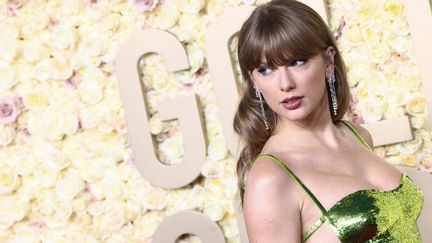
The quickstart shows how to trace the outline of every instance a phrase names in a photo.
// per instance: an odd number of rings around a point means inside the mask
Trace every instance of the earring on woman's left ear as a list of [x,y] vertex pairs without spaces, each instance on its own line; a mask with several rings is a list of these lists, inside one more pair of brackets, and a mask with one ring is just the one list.
[[327,77],[328,87],[329,85],[331,99],[332,105],[333,115],[336,116],[337,114],[338,105],[337,100],[336,90],[335,86],[336,78],[334,72],[333,72]]
[[269,127],[265,114],[264,106],[262,97],[258,87],[256,86],[254,86],[255,90],[256,97],[259,98],[260,108],[261,113],[262,117],[265,127],[266,130],[269,130]]

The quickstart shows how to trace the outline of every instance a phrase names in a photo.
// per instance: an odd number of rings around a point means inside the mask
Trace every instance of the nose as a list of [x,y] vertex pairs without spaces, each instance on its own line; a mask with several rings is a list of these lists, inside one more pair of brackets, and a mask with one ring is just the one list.
[[288,91],[293,88],[295,87],[295,83],[293,81],[292,76],[289,72],[288,67],[284,66],[280,67],[279,68],[279,80],[280,90],[283,91]]

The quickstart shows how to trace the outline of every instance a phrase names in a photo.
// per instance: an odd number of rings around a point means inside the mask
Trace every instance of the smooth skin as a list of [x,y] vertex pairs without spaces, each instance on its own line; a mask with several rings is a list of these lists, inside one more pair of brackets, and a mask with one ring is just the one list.
[[[280,121],[274,135],[269,138],[261,152],[272,154],[282,160],[312,192],[327,210],[345,196],[358,190],[367,189],[391,190],[399,186],[402,175],[400,171],[364,147],[349,128],[340,122],[334,124],[331,119],[328,102],[325,77],[334,71],[333,58],[334,47],[329,47],[322,53],[305,60],[300,58],[294,59],[292,63],[272,69],[266,67],[265,61],[250,74],[255,86],[261,91],[266,102],[277,114]],[[323,215],[309,197],[279,165],[267,158],[259,158],[249,172],[243,207],[249,242],[256,243],[300,242],[303,234]],[[306,241],[310,243],[340,242],[331,226],[326,222]],[[280,103],[285,97],[304,96],[300,107],[294,110],[288,110]],[[353,124],[372,149],[373,141],[367,130],[360,126]]]

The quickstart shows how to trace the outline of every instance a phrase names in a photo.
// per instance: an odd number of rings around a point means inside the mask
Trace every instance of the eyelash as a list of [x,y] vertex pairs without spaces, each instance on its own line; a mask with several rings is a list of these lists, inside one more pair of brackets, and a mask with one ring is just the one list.
[[[273,71],[272,69],[266,66],[261,66],[257,68],[257,71],[264,76],[265,76],[271,72],[272,71]],[[307,63],[307,59],[294,59],[289,66],[294,66],[292,67],[301,66]],[[297,63],[300,62],[300,64]]]

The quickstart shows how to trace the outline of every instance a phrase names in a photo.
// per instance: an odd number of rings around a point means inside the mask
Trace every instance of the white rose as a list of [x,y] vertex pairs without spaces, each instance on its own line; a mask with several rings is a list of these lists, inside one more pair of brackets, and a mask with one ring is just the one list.
[[52,63],[52,69],[53,67],[52,74],[51,74],[53,79],[61,81],[67,80],[69,78],[73,75],[73,69],[70,65],[66,60],[54,59]]
[[78,51],[77,53],[73,53],[71,56],[70,66],[74,69],[78,69],[91,68],[97,68],[101,63],[101,58],[97,56],[97,57],[89,55],[89,54],[82,51]]
[[208,0],[206,6],[206,10],[207,14],[213,17],[215,17],[221,15],[223,11],[228,4],[226,0]]
[[0,124],[0,146],[4,146],[8,145],[12,143],[16,136],[15,130],[13,126]]
[[59,149],[52,145],[48,144],[40,144],[36,150],[35,151],[35,155],[38,159],[38,160],[42,162],[49,168],[56,171],[60,171],[67,167],[70,163],[70,161],[66,159],[66,157]]
[[407,53],[411,46],[411,42],[410,41],[406,36],[401,36],[395,35],[390,38],[388,38],[389,45],[395,50],[400,53]]
[[123,191],[124,186],[123,182],[119,179],[118,175],[112,175],[114,171],[111,169],[106,172],[103,179],[104,187],[104,191],[107,199],[115,199],[122,198],[124,193]]
[[425,114],[426,106],[424,97],[423,97],[419,95],[411,95],[407,98],[408,100],[408,102],[406,104],[406,111],[410,114],[414,116],[417,116]]
[[85,54],[93,57],[97,57],[102,55],[105,51],[105,49],[104,44],[102,40],[98,38],[93,38],[95,39],[89,39],[84,42],[80,47],[80,51]]
[[[10,226],[11,227],[14,223],[15,221],[10,216],[6,215],[0,214],[0,230],[3,230],[1,231],[6,232]],[[1,240],[1,236],[0,238]]]
[[112,231],[120,229],[125,223],[125,218],[124,209],[118,209],[110,211],[109,211],[99,217],[101,219],[96,221],[97,224],[104,232],[111,233]]
[[194,184],[191,190],[188,191],[188,194],[185,199],[185,206],[190,209],[195,209],[202,210],[206,197],[205,199],[205,194],[208,193],[208,189],[207,189],[202,186],[198,184]]
[[164,4],[159,6],[156,10],[154,15],[151,15],[147,21],[150,26],[159,28],[165,30],[175,25],[177,21],[180,14],[180,13],[175,4]]
[[17,28],[15,27],[19,27],[13,24],[14,23],[9,23],[5,21],[2,21],[0,24],[0,41],[8,40],[16,40],[19,36],[19,32]]
[[40,239],[37,232],[31,228],[27,226],[25,230],[23,227],[19,230],[16,230],[14,235],[12,239],[11,238],[11,242],[16,243],[39,243],[40,241]]
[[2,206],[2,210],[1,208],[0,213],[6,216],[6,218],[12,219],[12,220],[16,222],[20,221],[27,215],[30,210],[30,205],[28,202],[21,199],[16,196],[3,196],[2,200],[0,201]]
[[411,124],[414,129],[424,129],[426,124],[426,118],[424,117],[410,117]]
[[16,69],[12,67],[8,67],[10,68],[0,68],[0,74],[1,72],[0,79],[0,90],[6,90],[10,89],[18,83],[18,81],[15,74],[16,73]]
[[97,200],[101,200],[105,197],[104,186],[102,181],[94,181],[89,185],[90,191],[95,198]]
[[26,151],[20,152],[22,151],[17,152],[13,157],[12,162],[14,164],[16,173],[19,175],[23,176],[27,176],[31,174],[36,166],[39,164],[39,161],[35,159],[30,151]]
[[94,217],[102,215],[106,210],[106,204],[105,206],[106,201],[95,201],[88,206],[87,211],[90,215]]
[[150,132],[155,135],[160,133],[162,131],[162,127],[163,125],[161,120],[160,120],[158,115],[154,115],[150,118],[149,122]]
[[67,113],[63,115],[60,119],[60,128],[62,132],[63,133],[67,135],[72,135],[76,133],[78,129],[79,123],[79,121],[76,113],[74,112],[70,112],[72,113]]
[[94,106],[89,106],[80,111],[79,112],[79,116],[81,120],[81,124],[84,129],[89,129],[97,127],[103,120],[105,115],[106,115],[104,106],[98,105],[92,105]]
[[193,42],[193,40],[201,34],[202,28],[203,19],[196,15],[187,13],[185,13],[181,15],[178,21],[178,28],[176,28],[177,31],[175,32],[180,41],[189,43]]
[[399,156],[391,156],[387,158],[386,161],[388,161],[390,164],[395,165],[401,165],[402,163],[402,158]]
[[384,112],[384,108],[380,105],[376,105],[375,103],[364,102],[366,103],[360,103],[358,106],[358,107],[361,112],[363,119],[368,122],[375,122],[381,120]]
[[177,6],[182,12],[191,14],[198,15],[198,14],[205,5],[205,1],[203,0],[176,0],[175,3]]
[[73,199],[76,195],[84,190],[85,184],[83,180],[76,171],[68,171],[68,172],[65,176],[65,177],[57,181],[56,188],[55,188],[57,196],[62,200],[69,200]]
[[[24,106],[30,110],[42,110],[48,106],[49,104],[49,100],[47,97],[47,92],[43,89],[36,88],[38,89],[33,89],[28,91],[23,94],[23,98]],[[30,113],[33,114],[37,114],[35,113]]]
[[45,81],[51,78],[52,77],[52,73],[54,69],[54,67],[53,60],[49,58],[45,58],[37,64],[36,65],[34,68],[33,73],[34,78],[35,78],[40,81]]
[[225,196],[229,199],[235,200],[234,199],[238,192],[238,185],[237,180],[234,176],[234,179],[232,178],[226,182],[224,183],[225,189]]
[[223,166],[221,162],[210,160],[206,160],[203,165],[201,172],[202,175],[206,177],[213,178],[217,178],[221,176],[223,172]]
[[432,153],[427,151],[424,152],[419,155],[417,162],[417,166],[418,166],[425,171],[430,172],[432,172]]
[[53,213],[49,215],[48,215],[44,218],[45,220],[46,225],[51,228],[61,227],[67,225],[69,219],[73,212],[73,209],[70,201],[56,201],[54,204]]
[[388,106],[384,114],[383,115],[384,118],[387,119],[393,118],[397,118],[401,117],[405,115],[405,110],[401,107]]
[[45,111],[43,115],[43,119],[45,123],[43,131],[44,131],[45,137],[49,140],[53,141],[57,141],[63,138],[64,134],[61,130],[60,123],[60,118],[62,117],[63,113],[60,109],[60,108],[53,105],[50,105]]
[[74,198],[74,199],[72,202],[72,206],[73,210],[77,215],[81,214],[85,214],[88,207],[89,203],[92,199],[90,194],[88,193],[84,193],[79,196]]
[[50,187],[55,185],[56,183],[57,178],[58,174],[58,171],[53,170],[50,168],[44,165],[39,165],[41,166],[37,166],[34,171],[34,175],[38,184],[45,187]]
[[146,194],[146,196],[142,202],[143,207],[149,210],[163,210],[166,206],[170,199],[170,195],[163,190],[158,188],[151,188]]
[[90,80],[85,80],[78,85],[78,91],[81,98],[85,103],[90,104],[95,104],[101,101],[103,96],[103,91],[102,86]]
[[385,98],[387,102],[390,106],[400,106],[404,105],[408,102],[409,92],[409,91],[404,89],[398,88],[389,88],[387,93],[385,96]]
[[43,135],[43,131],[45,126],[42,114],[34,112],[29,112],[28,123],[27,128],[28,130],[33,136],[38,135]]
[[43,51],[47,48],[43,43],[38,42],[34,40],[27,40],[23,42],[23,50],[25,50],[23,53],[23,59],[30,63],[34,63],[38,62],[42,59],[48,57],[48,52]]
[[397,150],[402,154],[408,155],[410,154],[414,154],[422,147],[423,143],[423,141],[421,137],[420,136],[416,136],[413,140],[395,145],[396,150]]
[[228,152],[226,144],[223,136],[219,136],[212,138],[208,146],[208,158],[216,161],[224,159],[227,155]]
[[101,24],[99,25],[101,29],[105,30],[106,31],[116,31],[118,28],[120,24],[121,20],[123,16],[118,13],[112,12],[112,13],[108,15],[103,18]]
[[[5,67],[9,66],[18,54],[19,52],[20,47],[20,43],[16,40],[2,40],[4,41],[0,41],[0,67]],[[7,66],[2,66],[5,65]]]
[[219,178],[207,178],[204,183],[204,187],[210,190],[211,192],[216,194],[217,195],[223,195],[225,190],[224,186],[221,182]]
[[55,26],[52,30],[51,39],[50,43],[57,49],[63,50],[68,48],[73,49],[76,41],[75,32],[74,28],[66,25],[60,24]]
[[224,205],[222,205],[221,201],[210,200],[205,202],[204,207],[203,213],[210,217],[211,219],[212,220],[216,222],[217,221],[221,220],[224,216],[226,212]]
[[12,166],[4,162],[0,165],[0,195],[3,194],[9,193],[15,190],[17,187],[19,183],[19,178],[16,172]]
[[183,144],[183,140],[182,136],[173,136],[175,137],[168,138],[162,142],[159,146],[161,152],[166,156],[166,161],[165,162],[172,165],[172,164],[176,164],[181,163],[184,156],[184,150],[182,144]]
[[150,211],[140,216],[134,223],[134,238],[136,239],[143,240],[147,239],[150,243],[150,237],[151,237],[158,226],[166,216],[164,212],[152,211]]
[[203,48],[199,46],[199,45],[195,43],[190,43],[192,44],[187,45],[187,50],[189,61],[191,67],[189,71],[194,73],[200,69],[203,65],[205,57]]

